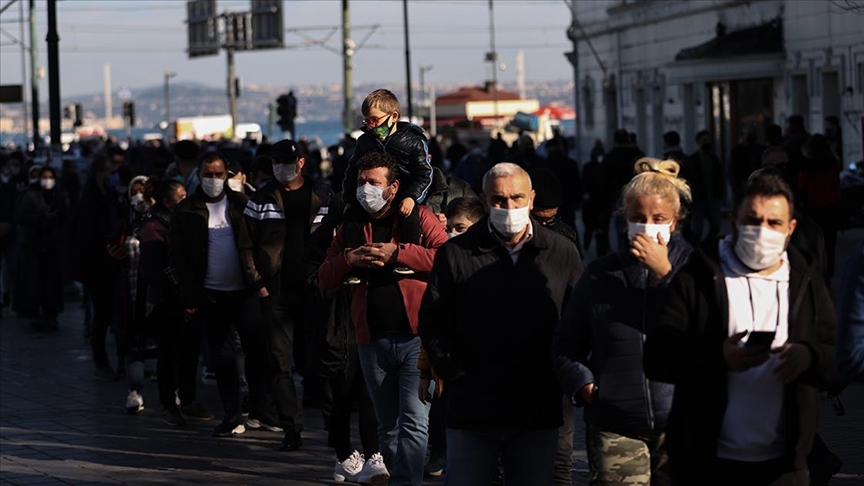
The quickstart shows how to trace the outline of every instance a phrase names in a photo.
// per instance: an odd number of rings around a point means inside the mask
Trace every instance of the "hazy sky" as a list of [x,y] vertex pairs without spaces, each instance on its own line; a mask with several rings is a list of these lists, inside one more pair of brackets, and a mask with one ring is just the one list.
[[[113,88],[128,87],[132,89],[161,85],[166,68],[177,73],[176,81],[193,81],[217,87],[225,86],[226,68],[225,52],[211,57],[188,59],[186,51],[186,2],[182,0],[59,0],[58,5],[62,97],[98,92],[103,90],[103,63],[111,64]],[[418,66],[422,64],[435,66],[426,75],[427,82],[461,82],[478,84],[488,77],[489,65],[482,60],[489,49],[489,13],[486,0],[408,0],[414,83],[418,82]],[[572,77],[572,70],[562,54],[572,46],[565,35],[571,15],[563,0],[494,0],[496,39],[500,60],[508,66],[498,77],[503,82],[516,80],[516,51],[521,47],[524,52],[527,80],[557,80]],[[405,83],[403,13],[401,0],[350,0],[352,36],[359,43],[376,24],[380,25],[354,57],[354,83],[386,81]],[[236,56],[237,74],[244,83],[291,86],[319,83],[341,83],[341,56],[317,46],[267,51],[239,52]],[[284,1],[285,29],[306,29],[285,34],[286,46],[305,44],[309,39],[324,40],[333,31],[327,46],[341,50],[341,2],[337,0],[288,0]],[[20,47],[11,39],[20,37],[19,6],[15,4],[0,16],[0,84],[16,84],[22,81]],[[48,68],[45,35],[47,19],[45,1],[37,0],[39,65]],[[247,0],[218,0],[218,11],[248,11],[251,3]],[[47,79],[42,79],[42,89],[47,91]],[[25,44],[29,44],[29,32],[25,29]]]

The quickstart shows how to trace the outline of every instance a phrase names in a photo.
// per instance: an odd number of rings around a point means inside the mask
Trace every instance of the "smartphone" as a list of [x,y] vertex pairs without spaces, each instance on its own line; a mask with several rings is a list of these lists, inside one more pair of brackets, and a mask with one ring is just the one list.
[[775,338],[775,331],[751,331],[748,335],[746,345],[747,347],[770,348]]

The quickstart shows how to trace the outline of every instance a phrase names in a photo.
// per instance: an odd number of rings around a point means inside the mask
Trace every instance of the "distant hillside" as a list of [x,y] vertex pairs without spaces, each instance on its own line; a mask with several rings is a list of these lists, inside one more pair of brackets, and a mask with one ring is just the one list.
[[[177,82],[170,85],[172,118],[193,116],[228,114],[227,94],[225,89],[185,82]],[[294,92],[298,99],[298,114],[309,120],[340,120],[342,111],[342,90],[340,84],[295,87]],[[240,121],[266,123],[268,103],[274,103],[279,95],[288,92],[288,87],[249,85],[241,87],[241,94],[238,100],[238,113]],[[130,98],[136,102],[136,113],[141,127],[156,127],[164,118],[164,88],[160,85],[144,89],[133,90]],[[541,104],[556,102],[571,106],[573,102],[573,81],[556,81],[558,82],[530,83],[526,86],[528,98],[538,98]],[[64,103],[79,102],[85,111],[100,119],[105,116],[104,99],[102,92],[63,99]],[[354,91],[355,105],[358,109],[365,95],[375,89],[383,87],[390,89],[404,102],[404,85],[377,85],[368,84],[355,86]],[[4,105],[3,116],[14,119],[20,118],[20,105]],[[438,95],[461,87],[455,84],[435,84]],[[113,99],[115,116],[119,115],[122,108],[122,101],[115,92]],[[501,89],[516,91],[515,85],[504,84]],[[415,86],[414,96],[416,105],[418,98],[423,99]],[[46,104],[42,109],[43,116],[47,116],[48,110]]]

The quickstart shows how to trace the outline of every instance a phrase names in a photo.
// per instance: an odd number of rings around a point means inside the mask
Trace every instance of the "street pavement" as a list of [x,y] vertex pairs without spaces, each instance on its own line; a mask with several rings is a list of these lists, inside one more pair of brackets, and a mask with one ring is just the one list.
[[[276,451],[282,435],[252,430],[237,438],[212,438],[211,434],[218,421],[192,423],[179,429],[162,423],[155,383],[148,383],[144,393],[146,412],[133,416],[124,414],[125,382],[95,382],[88,343],[82,338],[82,313],[72,301],[60,318],[60,329],[53,333],[32,332],[28,322],[5,315],[0,321],[0,485],[60,484],[93,485],[220,484],[268,485],[275,484],[310,485],[332,485],[334,458],[327,445],[320,410],[307,408],[303,451],[288,453]],[[830,449],[846,463],[831,485],[864,485],[864,386],[852,385],[842,395],[846,416],[837,417],[827,399],[822,403],[821,433]],[[587,468],[581,411],[577,411],[576,450],[574,454],[574,485],[587,485]],[[838,270],[864,236],[864,230],[843,233],[838,244]],[[200,401],[218,416],[219,409],[216,386],[199,385]],[[443,480],[435,479],[423,484],[441,484]]]

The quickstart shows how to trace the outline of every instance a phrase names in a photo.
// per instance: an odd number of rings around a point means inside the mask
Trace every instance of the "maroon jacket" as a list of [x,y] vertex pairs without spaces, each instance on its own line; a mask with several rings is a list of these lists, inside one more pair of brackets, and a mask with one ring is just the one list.
[[[431,270],[437,249],[449,239],[444,228],[433,212],[424,206],[418,206],[422,235],[421,245],[403,243],[399,242],[401,236],[398,231],[394,231],[391,241],[399,246],[396,265],[410,268],[418,273],[408,278],[403,278],[398,281],[411,328],[415,335],[418,331],[418,312],[427,284],[428,275]],[[346,245],[342,227],[340,228],[332,242],[324,262],[318,270],[319,285],[325,289],[334,289],[339,287],[352,270],[345,256]],[[352,288],[351,315],[354,323],[358,344],[368,344],[370,340],[370,332],[366,319],[366,301],[367,281]],[[367,242],[372,240],[372,223],[367,221],[362,228]]]

